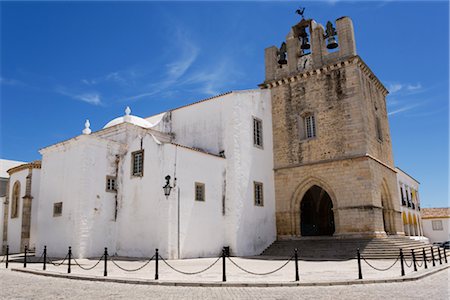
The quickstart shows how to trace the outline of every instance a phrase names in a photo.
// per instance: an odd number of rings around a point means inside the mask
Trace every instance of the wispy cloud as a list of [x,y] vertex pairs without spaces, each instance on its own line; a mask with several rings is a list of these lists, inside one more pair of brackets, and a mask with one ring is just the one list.
[[76,93],[70,92],[67,88],[59,86],[54,91],[60,94],[71,98],[77,100],[82,101],[89,104],[98,106],[99,105],[103,105],[100,94],[99,93],[94,91],[90,92],[86,92]]
[[4,85],[13,86],[17,86],[26,85],[23,82],[15,79],[0,77],[0,84]]
[[390,116],[394,115],[411,110],[421,105],[422,104],[417,103],[415,104],[407,105],[399,108],[395,110],[389,112],[388,115]]
[[423,90],[421,83],[417,83],[413,84],[409,83],[401,83],[396,82],[392,83],[388,83],[387,88],[391,95],[400,93],[403,94],[410,94],[420,92]]

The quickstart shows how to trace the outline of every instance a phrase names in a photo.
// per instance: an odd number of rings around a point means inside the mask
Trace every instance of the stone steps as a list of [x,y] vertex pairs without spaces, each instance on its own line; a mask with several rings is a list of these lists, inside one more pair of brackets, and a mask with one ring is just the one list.
[[[389,236],[384,238],[363,239],[351,238],[346,239],[330,237],[316,238],[302,238],[290,240],[280,240],[276,241],[265,250],[263,251],[262,256],[279,257],[289,257],[293,255],[295,247],[297,248],[299,258],[304,259],[349,259],[356,258],[357,249],[359,248],[361,255],[368,259],[394,259],[398,257],[400,248],[403,252],[405,258],[411,258],[412,254],[411,250],[414,250],[415,257],[419,260],[423,258],[423,248],[429,261],[431,258],[431,248],[433,248],[435,259],[438,259],[438,247],[433,246],[424,242],[410,239],[406,237],[394,236]],[[443,249],[440,249],[442,260],[444,256]]]

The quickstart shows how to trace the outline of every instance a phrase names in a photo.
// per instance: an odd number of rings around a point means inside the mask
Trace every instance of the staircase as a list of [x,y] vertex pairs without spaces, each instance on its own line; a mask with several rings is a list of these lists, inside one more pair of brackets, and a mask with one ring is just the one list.
[[[304,260],[344,260],[356,258],[358,247],[362,256],[368,259],[394,259],[398,257],[400,248],[403,250],[404,257],[411,258],[413,249],[417,260],[423,259],[423,248],[429,261],[431,258],[431,247],[433,250],[435,259],[439,260],[438,247],[419,241],[414,240],[401,236],[390,236],[382,238],[349,238],[325,237],[304,237],[296,239],[286,240],[277,240],[264,251],[260,256],[271,257],[288,258],[292,256],[296,247],[298,250],[298,257]],[[444,251],[441,247],[440,251],[442,259],[444,259]],[[446,250],[448,256],[450,251]]]

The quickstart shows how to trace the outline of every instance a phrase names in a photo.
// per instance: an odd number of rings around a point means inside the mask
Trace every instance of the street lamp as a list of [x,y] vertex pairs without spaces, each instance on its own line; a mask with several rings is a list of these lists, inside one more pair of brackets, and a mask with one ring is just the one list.
[[171,191],[171,189],[174,187],[170,186],[170,181],[171,177],[172,176],[168,175],[165,177],[166,183],[166,184],[167,185],[163,186],[164,193],[166,197],[166,200],[169,196]]

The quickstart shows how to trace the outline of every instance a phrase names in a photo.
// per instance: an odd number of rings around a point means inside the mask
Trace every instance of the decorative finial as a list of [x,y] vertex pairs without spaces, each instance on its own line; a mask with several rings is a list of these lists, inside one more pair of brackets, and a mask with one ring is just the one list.
[[295,13],[299,14],[302,18],[303,21],[304,19],[304,15],[305,7],[301,7],[295,11],[297,12]]
[[128,105],[125,110],[125,113],[127,116],[130,115],[131,111],[130,107]]
[[85,123],[85,127],[82,132],[83,134],[88,135],[92,132],[90,128],[90,123],[88,119],[87,119]]

